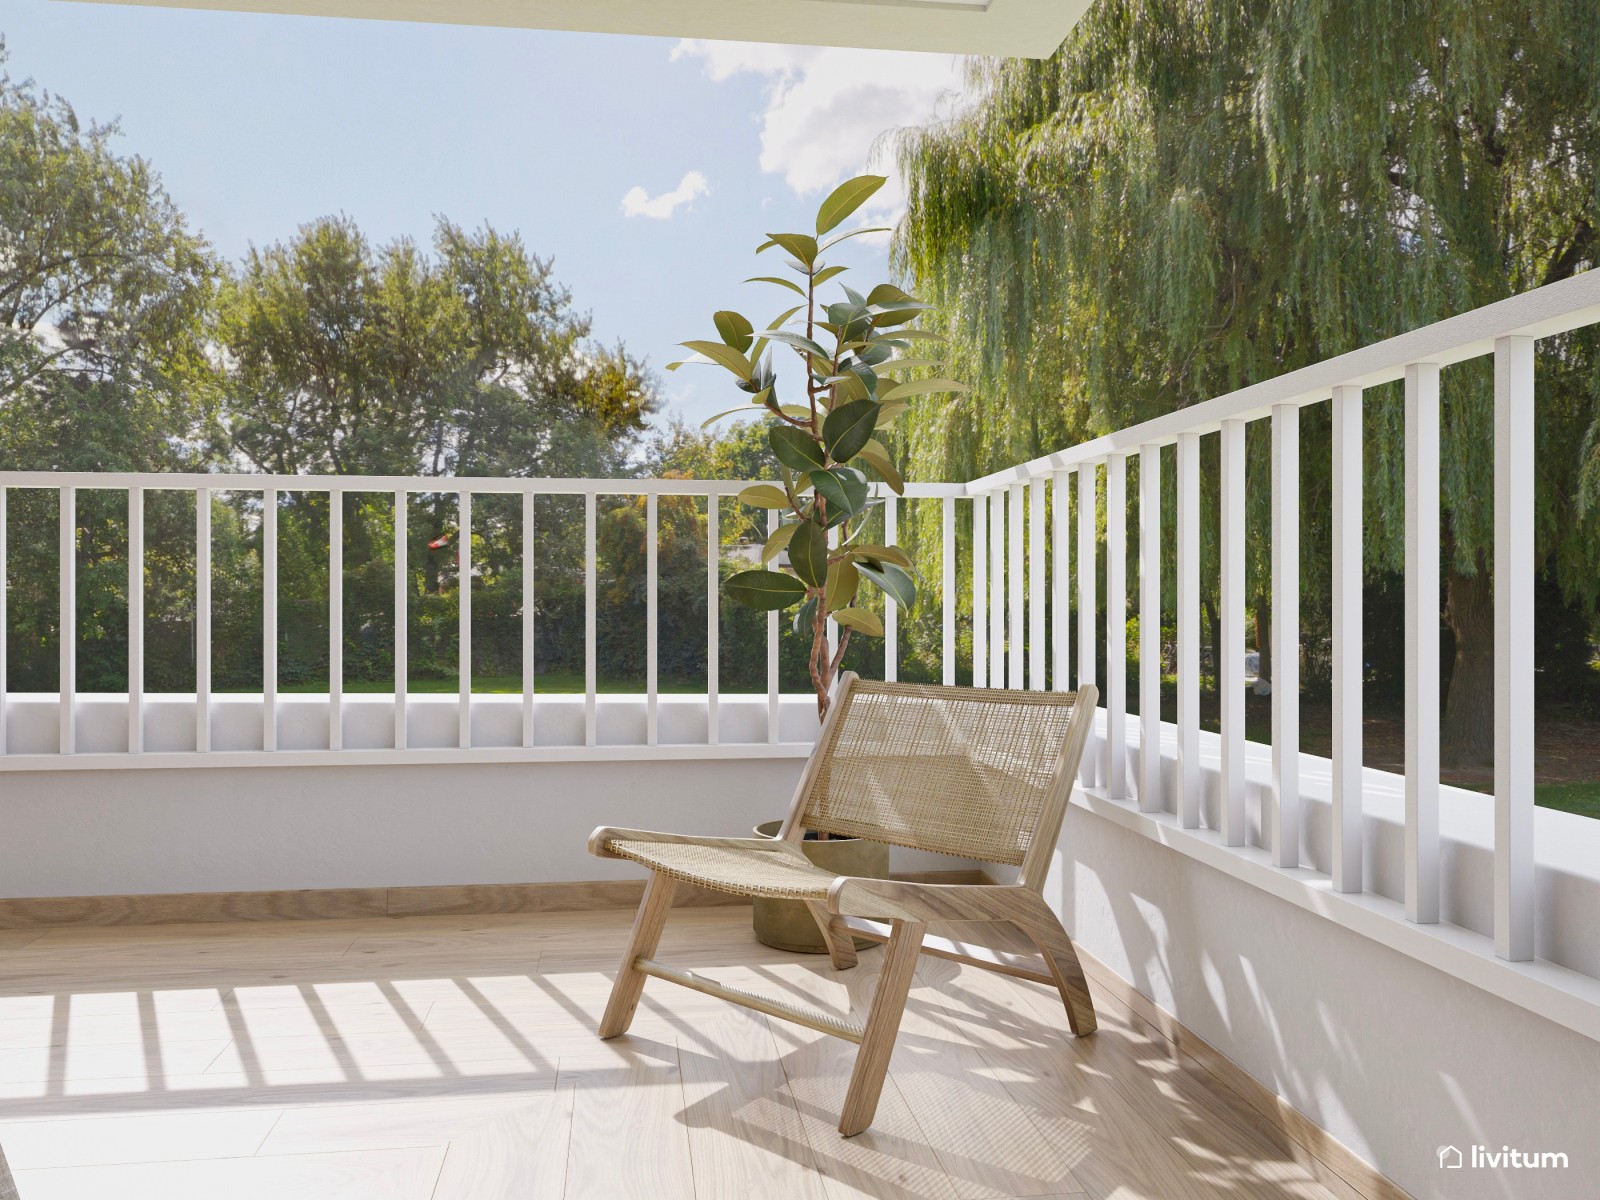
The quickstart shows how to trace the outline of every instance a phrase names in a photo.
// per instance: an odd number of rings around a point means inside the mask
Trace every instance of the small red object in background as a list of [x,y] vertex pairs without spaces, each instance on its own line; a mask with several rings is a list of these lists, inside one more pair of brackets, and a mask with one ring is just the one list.
[[428,543],[428,548],[436,550],[444,547],[450,543],[450,535],[447,533]]

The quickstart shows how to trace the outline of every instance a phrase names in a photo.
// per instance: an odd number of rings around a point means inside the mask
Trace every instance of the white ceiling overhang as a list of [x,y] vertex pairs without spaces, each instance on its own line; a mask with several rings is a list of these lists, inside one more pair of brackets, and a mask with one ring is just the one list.
[[105,2],[216,10],[726,40],[1040,58],[1051,54],[1087,8],[1091,0],[990,0],[986,3],[963,0],[99,0]]

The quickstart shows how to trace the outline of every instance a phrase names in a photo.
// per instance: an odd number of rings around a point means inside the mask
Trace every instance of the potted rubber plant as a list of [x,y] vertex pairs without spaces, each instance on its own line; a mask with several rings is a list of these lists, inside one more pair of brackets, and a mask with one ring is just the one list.
[[[782,482],[753,484],[739,493],[739,501],[780,515],[761,552],[761,567],[731,575],[723,586],[729,598],[763,612],[795,608],[794,629],[812,640],[807,664],[820,718],[826,716],[835,679],[853,635],[882,637],[883,621],[860,601],[866,583],[908,612],[916,603],[916,568],[902,547],[863,540],[879,486],[903,495],[904,481],[882,436],[918,395],[965,391],[964,385],[937,376],[938,362],[919,349],[939,340],[939,335],[913,326],[932,307],[887,281],[862,292],[840,282],[848,268],[826,262],[824,254],[849,238],[883,229],[837,229],[886,182],[883,176],[863,175],[846,181],[828,195],[818,210],[814,233],[771,233],[755,253],[783,252],[786,274],[761,275],[745,281],[770,285],[800,299],[761,328],[736,310],[717,311],[712,318],[717,337],[681,343],[695,356],[668,369],[699,361],[726,369],[748,399],[705,423],[736,415],[767,417],[767,439]],[[808,911],[801,901],[756,901],[755,923],[759,939],[780,948],[820,952],[826,949]],[[888,847],[868,840],[808,835],[803,849],[818,864],[839,874],[882,877],[888,874]],[[791,399],[780,395],[772,356],[792,352],[803,367],[804,390]],[[839,627],[837,646],[829,647],[829,619]],[[771,836],[779,823],[770,821],[755,832]]]

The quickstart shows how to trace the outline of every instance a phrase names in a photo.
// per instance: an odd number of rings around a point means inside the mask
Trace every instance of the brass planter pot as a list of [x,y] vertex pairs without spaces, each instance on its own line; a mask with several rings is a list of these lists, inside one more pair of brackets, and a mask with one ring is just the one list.
[[[804,901],[758,898],[753,900],[753,925],[756,938],[765,945],[790,952],[819,954],[828,952],[821,933]],[[831,837],[826,840],[807,839],[801,843],[803,851],[814,864],[835,874],[886,879],[889,874],[889,846],[868,839]],[[755,826],[754,833],[762,837],[775,837],[783,822],[775,820]],[[859,937],[854,940],[858,949],[864,949],[876,943]]]

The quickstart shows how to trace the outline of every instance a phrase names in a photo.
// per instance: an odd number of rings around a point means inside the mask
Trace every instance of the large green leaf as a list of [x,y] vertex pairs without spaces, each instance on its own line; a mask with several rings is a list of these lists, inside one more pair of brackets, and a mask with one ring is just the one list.
[[793,632],[797,635],[809,639],[813,634],[813,628],[818,602],[817,597],[813,595],[808,597],[805,601],[796,611],[792,625]]
[[809,520],[797,523],[794,534],[790,538],[788,549],[790,565],[805,584],[812,587],[822,586],[827,578],[829,549],[827,532],[814,522]]
[[910,404],[904,401],[898,400],[880,404],[880,411],[877,421],[877,429],[884,429],[899,416],[910,409]]
[[739,502],[755,507],[766,509],[786,509],[790,507],[789,499],[784,490],[772,484],[751,484],[737,493]]
[[846,607],[852,603],[858,591],[860,577],[854,563],[847,559],[841,559],[829,565],[825,588],[824,601],[829,611]]
[[904,495],[904,478],[894,465],[887,452],[875,438],[857,454],[858,459],[867,463],[897,495]]
[[868,489],[867,478],[861,471],[846,467],[835,467],[828,470],[814,470],[809,475],[816,495],[826,501],[830,526],[859,513],[866,506]]
[[804,304],[790,308],[771,321],[765,332],[779,329],[792,317],[804,307]]
[[866,234],[892,232],[889,227],[860,227],[835,236],[819,246],[819,253],[824,253],[829,249],[850,238]]
[[857,561],[893,563],[907,571],[913,570],[913,564],[908,554],[898,546],[889,546],[878,544],[863,544],[852,547],[850,553]]
[[767,538],[762,550],[761,559],[763,566],[769,566],[774,559],[784,550],[799,524],[793,522],[781,525]]
[[909,610],[915,606],[916,588],[914,579],[908,572],[895,563],[881,562],[858,562],[858,570],[867,579],[875,584],[905,610]]
[[723,366],[741,379],[750,379],[754,373],[754,367],[741,351],[723,343],[706,340],[696,340],[680,343],[684,346]]
[[795,282],[781,277],[752,277],[743,282],[764,282],[780,286],[793,291],[803,296],[806,295],[806,291]]
[[885,402],[900,400],[913,396],[932,393],[964,393],[970,391],[969,385],[953,380],[936,378],[904,381],[896,384],[882,393],[880,398]]
[[752,403],[720,412],[702,422],[701,428],[705,429],[714,423],[728,416],[735,415],[755,416],[755,408],[759,407],[764,411],[770,411],[766,406],[765,401],[769,391],[764,391],[756,397]]
[[858,209],[862,204],[882,187],[886,180],[885,176],[863,175],[847,180],[832,191],[819,208],[816,225],[818,235],[828,232]]
[[845,462],[856,456],[872,437],[875,429],[879,405],[871,400],[858,400],[842,405],[828,414],[823,426],[823,439],[834,462]]
[[789,331],[774,329],[765,330],[765,336],[770,340],[779,342],[804,351],[828,361],[830,356],[819,344],[803,335]]
[[883,305],[902,302],[921,303],[916,298],[892,283],[882,283],[873,288],[865,299],[868,305]]
[[776,611],[804,599],[807,589],[799,580],[785,573],[766,570],[751,570],[732,575],[724,584],[724,590],[731,599],[748,607],[762,611]]
[[796,471],[810,471],[823,466],[826,460],[825,452],[808,431],[789,425],[774,425],[769,431],[769,444],[780,462]]
[[743,355],[751,347],[753,328],[750,321],[738,312],[730,310],[718,310],[713,317],[713,322],[723,342]]
[[790,253],[809,271],[814,265],[819,251],[816,239],[808,235],[793,233],[768,234],[772,243],[777,245]]
[[914,320],[924,312],[932,309],[932,305],[920,303],[897,303],[890,305],[875,305],[869,306],[873,327],[882,329],[905,324]]
[[830,612],[830,616],[838,623],[870,636],[878,637],[884,635],[884,629],[881,621],[876,614],[865,608],[847,607]]
[[819,287],[826,282],[846,272],[849,268],[841,265],[835,265],[826,267],[816,271],[813,280],[814,285]]

